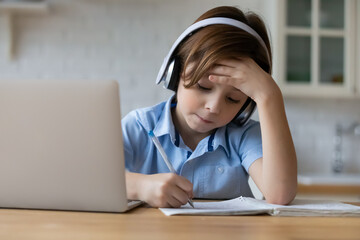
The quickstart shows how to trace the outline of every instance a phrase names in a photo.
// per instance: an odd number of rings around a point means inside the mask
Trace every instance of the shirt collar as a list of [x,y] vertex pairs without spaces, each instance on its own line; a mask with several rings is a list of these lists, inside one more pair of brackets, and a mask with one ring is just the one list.
[[157,122],[153,131],[155,135],[159,137],[163,135],[170,134],[172,142],[175,143],[176,139],[176,134],[174,125],[172,120],[171,109],[171,104],[173,100],[175,95],[172,95],[167,101],[160,115],[158,122]]
[[[225,151],[227,155],[227,157],[230,157],[229,144],[229,138],[227,129],[227,125],[220,128],[218,128],[216,132],[212,142],[212,146],[213,150],[215,150],[219,147],[222,146]],[[211,136],[209,139],[209,144],[211,140]]]

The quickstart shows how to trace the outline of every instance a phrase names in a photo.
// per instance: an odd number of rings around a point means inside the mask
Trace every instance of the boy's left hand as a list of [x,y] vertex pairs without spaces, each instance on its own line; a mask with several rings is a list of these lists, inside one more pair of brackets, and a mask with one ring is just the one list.
[[276,94],[276,95],[281,94],[280,90],[275,82],[269,73],[265,72],[254,60],[250,58],[240,58],[238,59],[222,60],[210,71],[209,80],[215,83],[223,84],[227,84],[232,86],[238,89],[251,98],[258,104],[268,99]]

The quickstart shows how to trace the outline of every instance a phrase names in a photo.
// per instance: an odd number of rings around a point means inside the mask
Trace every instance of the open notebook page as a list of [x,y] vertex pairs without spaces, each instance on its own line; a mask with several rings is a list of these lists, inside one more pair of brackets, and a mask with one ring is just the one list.
[[180,215],[251,215],[267,213],[271,215],[288,216],[360,216],[360,207],[348,204],[332,201],[298,199],[296,199],[289,205],[281,205],[269,204],[264,201],[246,197],[241,197],[230,200],[214,202],[194,202],[194,209],[187,204],[179,208],[159,208],[166,216],[182,214]]
[[240,197],[240,198],[231,199],[231,200],[211,202],[194,202],[194,209],[188,203],[180,208],[159,208],[167,216],[179,214],[186,215],[250,215],[257,214],[266,213],[273,208],[265,205],[266,204],[253,206],[244,201],[244,198]]

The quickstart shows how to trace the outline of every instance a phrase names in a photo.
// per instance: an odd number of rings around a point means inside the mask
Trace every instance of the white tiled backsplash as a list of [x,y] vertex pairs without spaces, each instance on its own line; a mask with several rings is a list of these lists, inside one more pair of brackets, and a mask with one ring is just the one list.
[[[14,38],[15,59],[10,62],[4,54],[0,58],[0,79],[115,79],[119,81],[123,115],[135,108],[152,105],[167,98],[172,93],[154,84],[157,72],[167,52],[178,35],[202,13],[215,6],[224,5],[238,6],[244,10],[250,9],[266,17],[266,4],[260,0],[195,0],[168,1],[162,0],[49,0],[50,10],[46,15],[19,15],[14,18]],[[360,121],[360,109],[356,100],[300,99],[286,99],[286,108],[297,151],[300,172],[315,172],[330,173],[333,156],[333,140],[336,123],[348,124],[354,121]],[[360,172],[360,137],[344,136],[343,154],[345,159],[345,171]]]
[[[286,110],[290,127],[295,145],[299,162],[299,172],[304,173],[332,173],[332,164],[334,159],[336,128],[336,124],[340,124],[343,128],[347,128],[355,122],[360,123],[360,115],[359,100],[311,99],[300,99],[292,98],[286,100]],[[360,136],[355,136],[353,132],[342,134],[341,152],[344,163],[344,167],[343,171],[346,173],[360,173]]]

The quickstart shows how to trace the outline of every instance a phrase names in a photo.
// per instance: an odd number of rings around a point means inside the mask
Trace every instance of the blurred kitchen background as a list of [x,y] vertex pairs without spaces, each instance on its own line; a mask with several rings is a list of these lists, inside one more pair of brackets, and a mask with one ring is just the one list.
[[297,152],[300,187],[299,194],[330,197],[351,201],[360,201],[360,48],[360,1],[350,0],[161,0],[0,0],[0,79],[22,80],[45,79],[50,81],[54,79],[117,79],[120,84],[121,108],[123,116],[133,109],[152,105],[167,99],[172,93],[154,84],[159,67],[175,39],[202,13],[215,6],[226,5],[236,6],[243,10],[256,12],[265,20],[271,36],[274,63],[273,76],[283,91],[288,118]]

